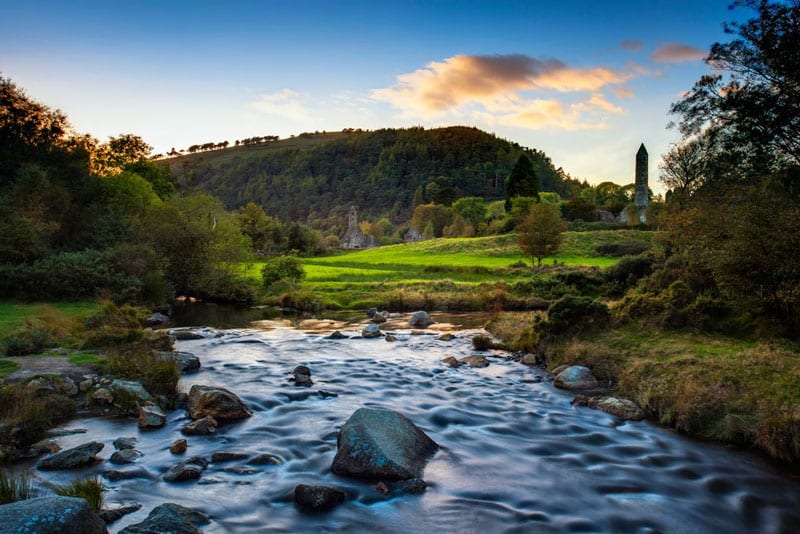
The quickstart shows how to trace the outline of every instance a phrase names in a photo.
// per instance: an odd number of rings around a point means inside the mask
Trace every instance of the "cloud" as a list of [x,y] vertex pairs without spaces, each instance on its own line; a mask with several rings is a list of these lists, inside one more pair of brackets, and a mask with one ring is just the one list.
[[614,89],[614,94],[617,98],[624,99],[631,99],[635,97],[635,95],[631,89],[625,86],[621,86]]
[[643,45],[642,41],[638,40],[624,40],[619,43],[621,48],[627,51],[634,52],[638,51],[642,49]]
[[700,60],[707,56],[707,52],[695,47],[678,43],[665,43],[658,48],[650,57],[655,61],[665,63],[677,63]]
[[306,120],[311,118],[311,114],[305,104],[303,95],[300,94],[288,88],[285,88],[280,91],[273,93],[263,94],[249,104],[251,108],[259,112],[292,120]]
[[530,98],[529,92],[582,93],[587,92],[596,95],[604,88],[620,84],[633,77],[633,73],[617,71],[602,67],[572,68],[557,59],[541,60],[519,54],[504,55],[457,55],[444,60],[431,62],[423,68],[398,76],[396,83],[389,87],[375,90],[371,92],[373,100],[386,102],[403,111],[405,115],[431,119],[461,112],[470,107],[484,117],[488,111],[500,122],[533,127],[568,125],[577,128],[581,123],[577,114],[584,110],[615,112],[620,109],[603,99],[598,101],[594,96],[578,107],[553,98]]

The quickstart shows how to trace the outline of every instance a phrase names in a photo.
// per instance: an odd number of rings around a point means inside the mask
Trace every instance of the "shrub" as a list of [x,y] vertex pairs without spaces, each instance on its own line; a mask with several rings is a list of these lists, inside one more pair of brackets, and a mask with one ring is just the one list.
[[6,355],[11,356],[39,353],[46,348],[65,343],[79,328],[79,324],[62,313],[50,307],[44,306],[38,310],[36,316],[26,318],[24,325],[4,339],[0,347]]
[[66,485],[56,486],[53,491],[58,495],[69,497],[83,498],[97,513],[102,509],[105,489],[97,477],[88,477],[81,479],[77,479]]
[[633,240],[626,240],[617,242],[598,245],[595,249],[598,254],[602,256],[614,257],[635,256],[643,253],[650,249],[651,245],[647,241]]
[[588,297],[565,296],[552,304],[548,310],[548,318],[546,326],[548,334],[552,337],[557,337],[576,334],[605,327],[610,323],[610,311],[605,304]]
[[554,275],[554,280],[565,286],[571,286],[580,294],[585,295],[597,292],[602,284],[601,278],[595,273],[582,270],[566,270],[568,271],[559,272]]
[[75,411],[75,402],[65,396],[51,393],[43,395],[34,394],[22,384],[0,387],[0,423],[10,431],[0,433],[0,443],[17,446],[25,446],[40,440],[56,420],[74,415]]
[[40,494],[33,486],[30,478],[27,473],[17,474],[12,474],[0,469],[0,504],[6,504],[36,497]]
[[616,264],[605,269],[603,273],[604,278],[609,287],[611,294],[621,295],[626,289],[635,285],[637,281],[651,273],[653,265],[653,259],[647,255],[640,255],[636,256],[625,256]]
[[267,261],[261,271],[263,286],[268,289],[272,284],[282,280],[290,280],[296,282],[304,278],[305,273],[299,260],[293,256],[278,256]]
[[83,347],[102,347],[113,346],[135,342],[141,339],[143,335],[142,326],[146,313],[141,309],[130,306],[118,306],[112,302],[106,302],[101,308],[86,320],[88,332],[83,341]]
[[176,362],[172,359],[160,358],[151,351],[141,346],[135,346],[110,354],[108,360],[108,368],[111,373],[127,379],[140,382],[148,392],[154,395],[164,395],[170,397],[178,393],[178,383],[180,376],[180,371]]

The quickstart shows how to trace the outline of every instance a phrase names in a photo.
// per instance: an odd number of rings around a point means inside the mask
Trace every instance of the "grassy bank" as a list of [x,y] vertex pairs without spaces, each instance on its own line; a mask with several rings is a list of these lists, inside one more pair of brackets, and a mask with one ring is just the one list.
[[[638,324],[629,324],[550,344],[545,350],[550,370],[563,363],[589,366],[598,378],[612,383],[614,394],[631,399],[641,406],[649,417],[692,436],[759,449],[779,460],[800,464],[800,348],[793,344],[746,340],[694,332],[661,330]],[[505,315],[489,325],[493,333],[502,339],[520,344],[527,340],[520,333],[531,329],[532,317]]]
[[95,301],[78,301],[72,302],[26,303],[0,302],[0,340],[24,325],[27,319],[52,315],[53,311],[66,318],[70,319],[81,320],[88,317],[99,309],[99,304]]
[[[475,238],[436,239],[417,243],[396,245],[301,260],[307,276],[297,288],[275,288],[266,302],[308,309],[353,309],[377,306],[399,311],[417,308],[470,311],[481,310],[513,310],[534,309],[542,306],[542,299],[550,297],[530,290],[530,281],[537,280],[546,286],[557,272],[569,269],[597,269],[614,265],[619,259],[600,255],[597,246],[633,239],[650,242],[653,232],[622,231],[567,232],[559,255],[546,261],[546,269],[530,272],[530,259],[521,254],[513,234]],[[251,279],[258,280],[263,263],[254,263],[247,271]]]

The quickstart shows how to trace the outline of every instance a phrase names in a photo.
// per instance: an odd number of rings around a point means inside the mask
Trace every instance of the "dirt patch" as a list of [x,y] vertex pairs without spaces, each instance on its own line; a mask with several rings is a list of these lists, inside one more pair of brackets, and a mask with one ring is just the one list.
[[56,374],[62,376],[66,376],[79,381],[85,374],[96,374],[95,370],[89,367],[72,364],[67,357],[22,356],[20,357],[7,357],[6,360],[14,362],[21,367],[4,378],[6,383],[11,383],[21,381],[33,376],[43,374]]

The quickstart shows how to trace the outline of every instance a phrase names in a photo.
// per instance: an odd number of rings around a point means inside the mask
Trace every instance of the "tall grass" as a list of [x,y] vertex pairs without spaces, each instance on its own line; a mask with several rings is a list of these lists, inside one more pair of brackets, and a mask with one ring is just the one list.
[[82,498],[98,513],[103,507],[105,489],[97,477],[87,477],[75,480],[68,484],[54,487],[54,491],[57,495],[70,497]]
[[159,357],[145,347],[137,345],[119,350],[108,355],[107,368],[112,374],[141,383],[148,392],[154,395],[163,395],[171,397],[178,393],[177,387],[180,376],[180,371],[177,363],[172,359],[164,359]]
[[12,474],[0,469],[0,504],[6,504],[39,496],[39,492],[33,487],[32,482],[27,473],[17,474]]

